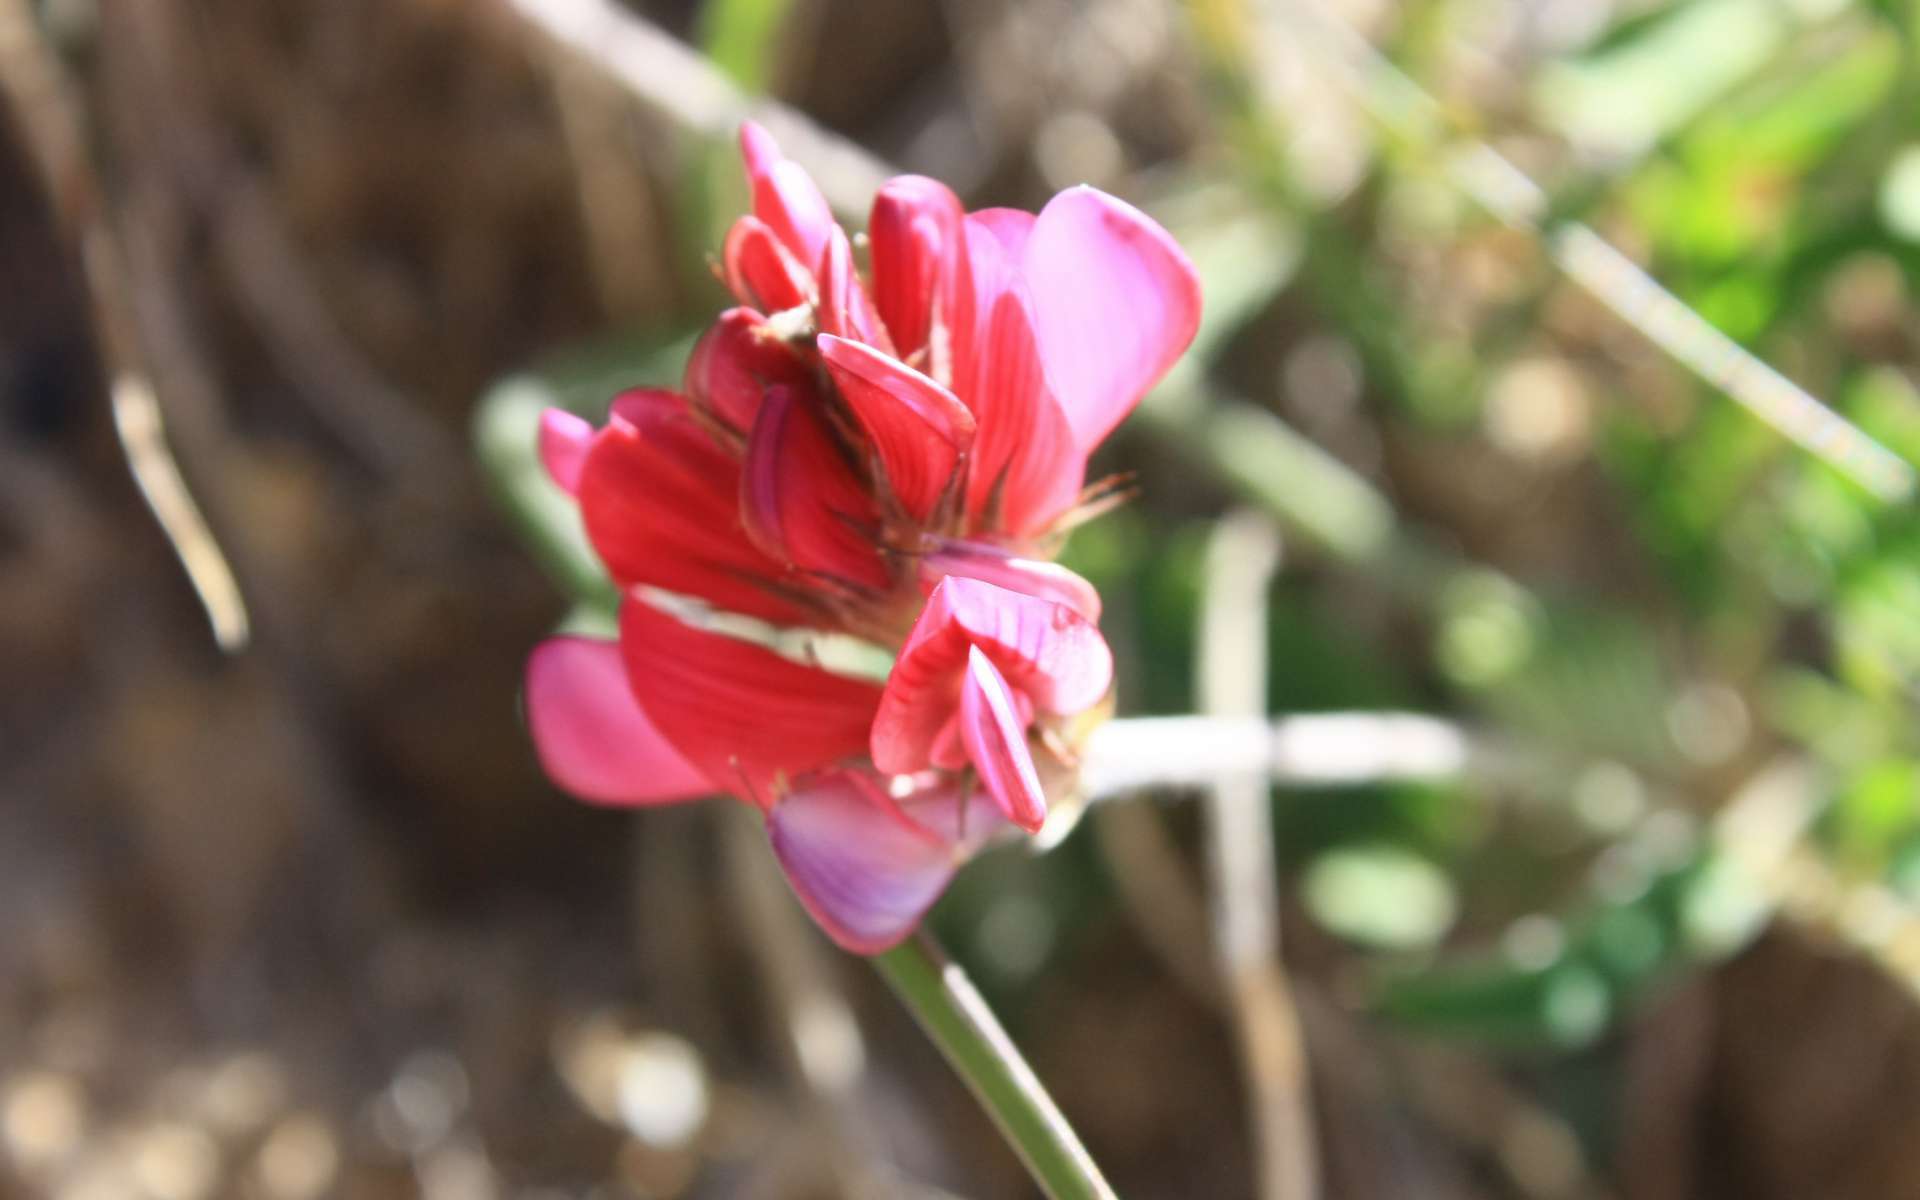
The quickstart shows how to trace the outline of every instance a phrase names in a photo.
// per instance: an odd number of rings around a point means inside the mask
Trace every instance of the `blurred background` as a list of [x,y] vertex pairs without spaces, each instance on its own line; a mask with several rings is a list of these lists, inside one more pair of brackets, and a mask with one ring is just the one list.
[[[1074,535],[1067,560],[1103,588],[1125,715],[1194,712],[1225,655],[1299,743],[1271,791],[1285,975],[1209,951],[1224,903],[1205,796],[1170,788],[1103,799],[1052,853],[998,849],[967,870],[934,918],[1127,1197],[1862,1200],[1920,1196],[1920,735],[1920,541],[1910,464],[1920,457],[1920,6],[1895,0],[973,0],[875,5],[845,0],[0,0],[0,1193],[80,1199],[1029,1196],[1019,1165],[885,988],[805,926],[736,807],[593,812],[542,781],[515,707],[524,654],[592,588],[565,538],[531,462],[531,414],[552,401],[592,411],[622,385],[674,383],[691,336],[724,302],[709,263],[744,196],[732,131],[751,105],[858,228],[873,184],[892,168],[941,176],[971,204],[1030,207],[1083,180],[1147,206],[1189,247],[1205,279],[1208,319],[1193,353],[1095,462],[1135,477],[1138,499]],[[1740,346],[1846,417],[1834,425]],[[1288,1136],[1313,1149],[1271,1170]]]

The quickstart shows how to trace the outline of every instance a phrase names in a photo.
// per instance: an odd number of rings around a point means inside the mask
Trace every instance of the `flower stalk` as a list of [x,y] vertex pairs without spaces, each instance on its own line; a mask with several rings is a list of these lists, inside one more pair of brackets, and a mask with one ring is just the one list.
[[1050,1200],[1115,1200],[1115,1195],[1076,1134],[962,969],[950,960],[930,934],[922,930],[871,960],[985,1109]]

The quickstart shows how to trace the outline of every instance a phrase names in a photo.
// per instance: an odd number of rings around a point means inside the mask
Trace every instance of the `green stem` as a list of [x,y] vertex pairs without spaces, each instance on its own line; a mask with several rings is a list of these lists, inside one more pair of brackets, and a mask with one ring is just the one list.
[[932,935],[922,931],[872,961],[996,1123],[1050,1200],[1115,1200],[1115,1194],[1064,1117],[961,968],[949,960]]

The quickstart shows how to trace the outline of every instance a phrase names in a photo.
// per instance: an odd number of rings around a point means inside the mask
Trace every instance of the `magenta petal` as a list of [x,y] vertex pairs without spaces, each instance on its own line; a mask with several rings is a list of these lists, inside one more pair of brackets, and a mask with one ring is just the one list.
[[820,353],[839,390],[870,439],[890,486],[908,514],[924,521],[949,486],[961,454],[973,443],[974,418],[952,393],[927,376],[863,344],[823,333],[817,340]]
[[878,954],[905,938],[939,897],[957,868],[959,856],[951,845],[900,814],[881,790],[882,782],[868,774],[843,770],[809,777],[781,799],[767,816],[771,846],[803,906],[839,945],[856,954]]
[[976,580],[951,575],[936,586],[890,673],[873,720],[870,744],[872,760],[881,771],[897,774],[920,770],[932,760],[935,744],[956,711],[964,673],[976,647],[985,653],[1013,690],[1039,711],[1065,715],[1085,710],[1103,698],[1112,682],[1112,654],[1095,626],[1069,607]]
[[560,408],[550,407],[542,411],[538,433],[538,451],[544,468],[555,483],[571,495],[578,491],[581,472],[593,440],[594,430],[590,423],[577,415]]
[[741,511],[748,534],[764,553],[798,568],[875,590],[884,588],[891,577],[871,534],[878,522],[872,500],[849,465],[810,397],[788,386],[768,389],[749,437],[741,479]]
[[1201,307],[1200,284],[1191,262],[1167,232],[1138,209],[1084,185],[1058,194],[1041,212],[1024,247],[1023,272],[1031,294],[1046,374],[1083,452],[1096,446],[1173,364],[1195,335]]
[[802,167],[784,157],[770,133],[750,120],[741,126],[741,146],[753,192],[754,214],[772,229],[786,248],[803,264],[816,263],[835,223],[829,207],[818,187]]
[[1021,209],[1005,208],[988,208],[969,213],[969,220],[982,229],[990,233],[1012,260],[1017,261],[1021,258],[1036,221],[1036,215]]
[[724,311],[697,341],[689,357],[682,386],[690,401],[703,413],[741,434],[751,428],[765,389],[774,384],[799,384],[807,379],[811,370],[790,345],[768,326],[761,313],[743,306]]
[[968,754],[990,795],[1011,821],[1029,831],[1037,831],[1045,821],[1046,802],[1027,743],[1025,727],[1005,680],[979,647],[971,647],[961,693],[961,728]]
[[1006,827],[1007,820],[999,808],[979,795],[979,789],[970,782],[963,782],[948,774],[930,772],[917,779],[915,787],[895,802],[901,812],[914,822],[955,847],[960,855],[969,855]]
[[1059,402],[1048,387],[1029,313],[1018,291],[1003,292],[988,318],[972,359],[972,393],[965,396],[979,425],[967,489],[966,508],[982,528],[1007,532],[1019,537],[1039,536],[1077,501],[1083,484],[1086,457]]
[[965,215],[960,201],[945,185],[926,177],[907,175],[888,180],[875,197],[868,228],[874,300],[899,356],[937,377],[950,376],[952,325],[963,304],[970,304],[963,226]]
[[599,556],[620,586],[643,584],[707,600],[719,608],[785,624],[805,624],[817,619],[817,609],[780,585],[786,567],[754,547],[740,521],[740,463],[705,430],[680,396],[655,389],[635,389],[614,399],[608,424],[596,436],[581,473],[578,495],[585,530]]
[[853,262],[851,246],[844,232],[835,226],[831,231],[817,269],[819,292],[817,323],[820,332],[860,341],[888,354],[893,354],[892,342],[866,291]]
[[631,691],[618,642],[565,635],[541,643],[530,656],[526,673],[526,716],[543,769],[557,785],[584,800],[608,804],[631,805],[665,803],[710,794],[716,790],[649,721]]
[[722,259],[727,285],[742,303],[770,313],[789,309],[810,301],[814,288],[810,265],[804,265],[779,239],[778,235],[763,221],[753,216],[742,216],[733,223],[724,242]]
[[1091,622],[1097,623],[1103,610],[1099,593],[1089,581],[1058,563],[1016,557],[993,545],[954,541],[942,549],[922,557],[920,577],[923,589],[930,593],[948,574],[985,581],[1010,590],[1066,605]]

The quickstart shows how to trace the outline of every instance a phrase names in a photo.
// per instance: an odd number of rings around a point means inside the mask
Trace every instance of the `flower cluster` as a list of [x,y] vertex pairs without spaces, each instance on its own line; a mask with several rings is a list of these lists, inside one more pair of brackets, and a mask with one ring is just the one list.
[[[1038,215],[1001,208],[967,213],[949,188],[924,177],[895,177],[878,192],[869,221],[867,278],[815,183],[756,125],[741,133],[754,208],[729,230],[720,269],[740,305],[721,314],[692,351],[681,391],[640,389],[618,395],[602,428],[552,409],[541,424],[541,455],[553,480],[577,498],[588,537],[622,593],[618,642],[560,635],[536,648],[526,673],[529,722],[544,768],[559,785],[592,802],[646,805],[729,791],[763,808],[775,852],[805,906],[842,946],[870,954],[894,944],[916,924],[969,852],[1008,823],[1033,831],[1074,783],[1076,744],[1111,692],[1112,657],[1096,626],[1100,598],[1088,582],[1048,560],[1065,530],[1109,495],[1085,484],[1088,455],[1184,351],[1198,324],[1199,288],[1189,261],[1163,229],[1134,208],[1086,186],[1060,193]],[[836,671],[746,628],[847,634],[895,653],[884,682]]]

